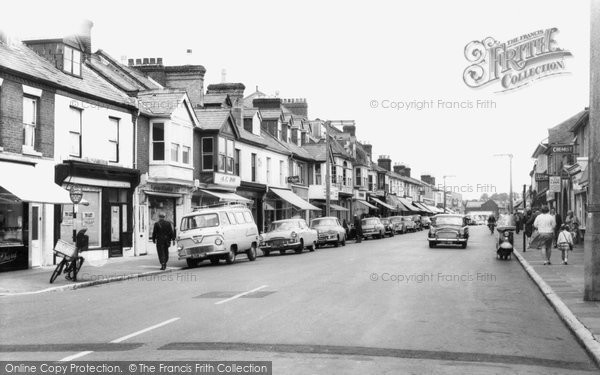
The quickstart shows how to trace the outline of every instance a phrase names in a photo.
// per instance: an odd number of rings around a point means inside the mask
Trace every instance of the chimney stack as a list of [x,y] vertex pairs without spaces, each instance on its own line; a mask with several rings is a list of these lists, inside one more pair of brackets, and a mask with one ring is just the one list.
[[402,164],[398,163],[396,163],[393,167],[394,172],[398,174],[403,175],[403,171],[406,167]]
[[308,118],[308,106],[307,102],[305,98],[294,98],[290,99],[282,99],[282,104],[291,111],[293,115],[302,116]]
[[387,155],[380,155],[377,162],[378,162],[378,166],[388,171],[391,171],[392,167],[392,162],[389,156]]
[[372,145],[370,144],[366,144],[366,143],[362,145],[363,147],[363,148],[367,154],[369,160],[372,160]]
[[343,132],[346,133],[350,134],[351,137],[355,137],[356,135],[356,126],[354,125],[344,125],[343,128]]
[[84,20],[81,24],[79,28],[77,36],[83,48],[83,52],[86,57],[91,56],[92,52],[92,47],[91,30],[94,25],[92,21],[88,20]]
[[421,181],[422,181],[430,185],[435,186],[435,177],[431,176],[433,175],[426,174],[428,175],[421,175]]

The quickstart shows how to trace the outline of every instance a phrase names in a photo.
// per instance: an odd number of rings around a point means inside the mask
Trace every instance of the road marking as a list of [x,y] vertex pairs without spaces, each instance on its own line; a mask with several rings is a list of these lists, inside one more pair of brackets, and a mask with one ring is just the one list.
[[78,358],[82,357],[91,353],[93,353],[93,351],[85,351],[78,353],[64,358],[59,360],[59,362],[66,362],[71,361]]
[[240,293],[224,300],[219,301],[215,303],[216,305],[225,303],[243,296],[257,291],[261,289],[265,288],[269,285],[264,285],[249,291]]
[[111,343],[119,343],[126,340],[130,338],[141,334],[160,327],[171,323],[180,319],[181,318],[177,317],[165,321],[147,328],[141,330],[122,337],[116,339],[112,341],[109,342]]

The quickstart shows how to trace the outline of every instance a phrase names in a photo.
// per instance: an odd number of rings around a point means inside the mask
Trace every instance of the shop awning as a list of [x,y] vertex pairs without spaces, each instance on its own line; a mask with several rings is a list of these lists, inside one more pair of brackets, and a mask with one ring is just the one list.
[[441,210],[436,207],[430,205],[426,205],[424,206],[428,208],[428,209],[434,213],[438,213],[442,212]]
[[379,208],[371,204],[366,201],[358,199],[355,199],[355,201],[371,209],[375,209],[378,210]]
[[220,192],[209,190],[203,190],[201,189],[202,192],[213,196],[217,198],[221,201],[246,203],[250,202],[250,200],[234,193],[228,192]]
[[406,198],[398,197],[398,200],[410,211],[414,212],[418,212],[419,210],[409,201]]
[[396,210],[396,208],[376,198],[372,197],[370,199],[375,202],[391,210]]
[[321,209],[312,205],[300,197],[290,190],[280,189],[274,188],[270,188],[270,191],[289,203],[298,208],[302,210],[316,210],[320,211]]
[[434,211],[430,210],[428,207],[423,204],[419,202],[416,202],[415,205],[421,208],[424,212],[429,213],[434,213]]
[[54,183],[55,182],[32,165],[7,162],[0,162],[0,185],[7,193],[0,192],[0,196],[13,201],[17,200],[25,202],[30,202],[56,204],[72,204],[69,191]]

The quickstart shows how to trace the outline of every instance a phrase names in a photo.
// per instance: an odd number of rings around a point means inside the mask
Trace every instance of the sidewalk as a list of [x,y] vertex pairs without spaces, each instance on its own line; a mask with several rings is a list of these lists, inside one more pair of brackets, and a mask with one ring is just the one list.
[[[557,249],[552,249],[551,265],[543,265],[544,260],[542,250],[528,249],[523,253],[522,248],[522,234],[515,235],[515,252],[519,252],[516,256],[540,288],[557,312],[594,358],[600,365],[600,302],[588,302],[583,300],[584,281],[583,264],[584,249],[582,244],[578,244],[568,255],[568,265],[562,265],[561,252]],[[536,274],[540,279],[536,280]]]
[[72,289],[132,278],[175,271],[187,267],[185,260],[177,260],[176,253],[170,253],[167,270],[162,272],[156,255],[130,257],[110,258],[105,261],[84,262],[76,283],[65,279],[64,274],[59,275],[51,285],[49,279],[56,266],[49,266],[17,271],[11,271],[0,273],[0,296],[20,295]]

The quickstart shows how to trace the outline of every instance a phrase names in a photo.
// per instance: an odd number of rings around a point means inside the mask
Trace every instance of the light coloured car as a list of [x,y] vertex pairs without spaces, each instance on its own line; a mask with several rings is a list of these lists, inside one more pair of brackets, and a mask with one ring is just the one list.
[[338,217],[321,217],[312,220],[310,226],[311,228],[316,230],[318,234],[317,247],[327,244],[332,244],[337,247],[340,245],[345,246],[346,242],[346,232],[340,223]]
[[251,212],[244,204],[224,204],[211,207],[201,208],[183,216],[177,238],[178,259],[186,259],[188,267],[194,267],[204,260],[209,258],[212,264],[218,264],[221,259],[225,259],[227,264],[232,264],[239,253],[245,253],[250,261],[256,260],[257,247],[259,242],[259,233]]
[[315,250],[317,243],[317,231],[308,227],[307,222],[303,219],[288,219],[275,221],[270,224],[268,232],[261,236],[260,248],[265,256],[269,256],[272,251],[278,251],[283,254],[288,250],[293,250],[297,253],[301,253],[306,246],[311,251]]
[[380,239],[384,237],[385,229],[380,219],[375,217],[365,218],[361,221],[362,228],[363,239],[372,238],[376,238]]
[[467,247],[469,235],[469,229],[467,225],[467,220],[464,215],[450,214],[440,214],[432,217],[432,220],[428,235],[429,247],[432,248],[439,244],[456,244],[461,245],[462,249]]
[[411,216],[402,216],[402,220],[405,226],[407,232],[415,232],[417,229],[416,223],[415,222]]
[[395,233],[399,233],[403,234],[407,232],[406,226],[403,220],[402,221],[402,216],[392,216],[388,218],[392,224],[394,228]]
[[423,228],[427,229],[429,228],[431,224],[431,220],[430,217],[426,216],[422,216],[421,219],[421,223]]

